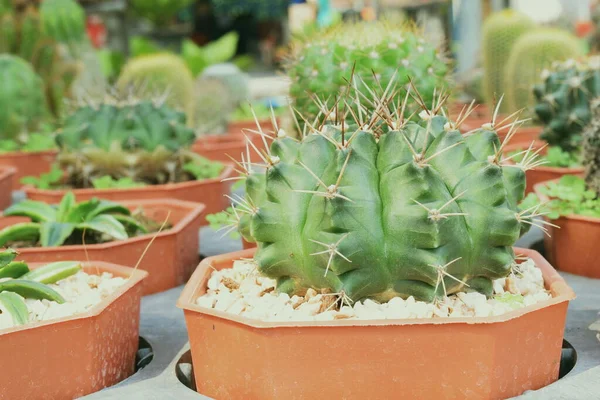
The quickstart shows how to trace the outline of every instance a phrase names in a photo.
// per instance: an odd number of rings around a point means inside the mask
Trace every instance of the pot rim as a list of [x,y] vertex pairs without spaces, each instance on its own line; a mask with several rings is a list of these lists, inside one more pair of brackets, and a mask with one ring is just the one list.
[[26,185],[21,188],[26,194],[33,193],[44,195],[53,195],[62,194],[71,191],[76,195],[95,195],[100,198],[104,195],[108,194],[123,193],[133,194],[142,192],[153,191],[160,191],[168,193],[177,190],[183,189],[201,184],[221,183],[223,179],[232,176],[234,169],[233,163],[221,162],[225,167],[219,176],[214,178],[181,182],[156,185],[151,185],[122,189],[97,189],[93,188],[75,189],[40,189],[36,188],[32,185]]
[[[5,335],[27,330],[40,328],[45,326],[98,316],[104,310],[113,303],[124,294],[148,276],[148,272],[112,263],[100,261],[81,262],[85,272],[94,274],[98,269],[100,273],[107,272],[111,273],[115,276],[127,278],[127,281],[110,295],[94,306],[85,312],[45,321],[40,321],[10,328],[0,330],[0,339]],[[49,262],[37,263],[28,263],[29,266],[35,268],[49,264]]]
[[59,151],[55,149],[48,149],[50,150],[32,151],[28,152],[20,151],[15,151],[0,153],[0,159],[5,158],[26,158],[30,156],[56,155]]
[[[596,217],[592,217],[575,214],[571,214],[567,215],[561,215],[557,220],[562,219],[577,220],[577,221],[600,224],[600,218]],[[541,187],[551,182],[557,182],[561,179],[554,179],[537,183],[533,188],[535,193],[540,199],[543,202],[547,202],[551,200],[551,198],[544,194],[540,192]]]
[[[161,207],[169,209],[176,208],[187,209],[186,215],[171,228],[158,232],[149,233],[130,238],[123,240],[115,240],[104,243],[80,245],[72,245],[48,247],[37,247],[21,248],[15,249],[21,254],[48,252],[57,252],[73,250],[78,250],[83,247],[95,250],[105,250],[117,246],[148,240],[155,236],[159,238],[178,234],[192,222],[196,218],[203,213],[206,207],[204,203],[199,203],[167,198],[163,199],[132,200],[116,202],[127,207]],[[10,218],[13,216],[5,216],[0,212],[0,219],[5,218]]]
[[290,328],[331,327],[397,326],[412,325],[472,324],[482,324],[501,323],[535,311],[574,299],[575,293],[558,273],[541,254],[534,250],[514,247],[515,253],[522,254],[533,259],[535,263],[542,271],[546,288],[552,293],[552,299],[496,316],[486,317],[436,318],[381,320],[348,320],[326,321],[263,321],[230,314],[223,311],[201,307],[195,304],[198,294],[204,290],[213,262],[222,263],[226,261],[252,257],[256,249],[251,249],[210,257],[203,260],[196,269],[184,289],[177,302],[177,307],[187,312],[195,312],[210,317],[228,320],[232,322],[260,329]]

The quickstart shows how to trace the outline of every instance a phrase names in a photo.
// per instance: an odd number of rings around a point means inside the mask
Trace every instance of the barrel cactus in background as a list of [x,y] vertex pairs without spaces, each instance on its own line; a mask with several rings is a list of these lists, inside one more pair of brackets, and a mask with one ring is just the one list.
[[1,54],[0,60],[0,139],[14,139],[21,134],[36,131],[48,115],[44,94],[44,85],[42,80],[35,72],[29,63],[18,57],[8,54]]
[[167,97],[167,105],[183,110],[187,116],[188,123],[192,124],[194,117],[194,80],[190,71],[181,57],[170,53],[160,53],[136,57],[126,63],[116,84],[118,89],[123,93],[131,91],[140,98],[151,97],[164,93]]
[[506,95],[509,111],[532,108],[534,104],[533,86],[541,81],[541,74],[544,69],[551,67],[552,63],[578,57],[583,55],[582,45],[577,38],[568,31],[552,28],[540,28],[525,34],[515,43],[506,67],[505,76]]
[[[432,103],[435,88],[442,89],[447,86],[449,68],[441,52],[422,38],[413,28],[408,26],[394,27],[382,22],[363,22],[352,24],[344,24],[320,35],[311,36],[305,41],[298,41],[287,63],[286,70],[292,81],[290,92],[295,107],[307,120],[312,121],[320,110],[313,100],[315,94],[329,104],[333,103],[341,88],[346,87],[353,70],[355,82],[359,82],[366,87],[376,88],[380,85],[386,87],[393,78],[399,87],[407,84],[411,77],[427,105]],[[412,100],[407,106],[407,112],[416,111],[416,106]],[[361,108],[371,107],[368,102],[363,102]],[[366,97],[371,94],[366,90],[362,90]]]
[[585,167],[585,179],[588,189],[592,190],[600,196],[600,99],[596,98],[591,102],[592,116],[591,121],[584,131],[583,136],[583,163]]
[[367,115],[368,126],[355,121],[353,125],[316,123],[300,141],[287,137],[281,132],[268,149],[262,149],[266,170],[241,162],[246,174],[246,198],[238,200],[233,209],[233,216],[244,238],[259,245],[255,257],[262,274],[277,279],[278,290],[290,294],[303,294],[309,288],[340,294],[354,301],[367,298],[383,301],[399,296],[431,301],[461,290],[475,290],[490,296],[492,292],[492,279],[508,276],[515,261],[512,246],[536,215],[529,210],[519,211],[517,204],[524,198],[525,170],[530,167],[535,155],[515,166],[503,165],[502,145],[496,132],[486,127],[463,135],[457,129],[464,117],[458,122],[448,120],[442,110],[443,97],[438,99],[433,110],[419,101],[419,106],[427,109],[409,119],[395,112],[406,97],[401,94],[392,98],[377,95],[382,108]]
[[71,46],[78,46],[79,44],[87,42],[86,21],[85,10],[74,0],[45,0],[41,3],[40,10],[41,23],[44,34],[59,43]]
[[[486,19],[483,25],[483,36],[481,45],[483,54],[484,82],[483,87],[485,100],[487,105],[492,108],[505,91],[505,70],[512,48],[521,35],[535,27],[534,21],[527,16],[511,9],[506,9],[493,14]],[[505,112],[508,106],[505,101],[500,110]]]
[[225,133],[229,117],[235,108],[235,102],[232,98],[229,88],[219,80],[205,77],[200,77],[196,80],[195,87],[195,110],[194,114],[195,120],[194,126],[197,135],[212,133]]
[[551,68],[542,72],[541,83],[535,85],[533,91],[536,102],[534,109],[537,119],[543,123],[544,129],[541,137],[552,146],[560,146],[563,150],[572,151],[579,147],[581,140],[581,133],[591,120],[590,103],[600,96],[600,58],[596,56],[581,62],[570,60],[555,63]]
[[221,64],[215,64],[205,69],[202,73],[202,77],[218,80],[225,85],[229,92],[229,98],[234,104],[236,106],[243,102],[248,100],[249,94],[249,76],[240,70],[236,65],[229,63],[225,63]]
[[157,25],[163,25],[167,23],[178,14],[177,13],[184,8],[194,3],[194,0],[133,0],[129,1],[130,7],[139,15],[147,19]]

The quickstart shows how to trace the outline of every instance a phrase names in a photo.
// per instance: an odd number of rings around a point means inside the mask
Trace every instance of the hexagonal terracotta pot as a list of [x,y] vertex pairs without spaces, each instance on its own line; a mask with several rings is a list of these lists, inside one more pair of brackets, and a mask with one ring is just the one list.
[[[202,202],[206,207],[206,213],[210,214],[222,211],[229,207],[230,202],[224,195],[229,194],[232,181],[221,181],[234,175],[234,170],[232,164],[228,164],[218,178],[159,185],[153,185],[124,189],[76,189],[72,191],[78,201],[88,200],[95,197],[115,201],[157,199],[169,198],[192,202]],[[53,204],[59,202],[68,190],[58,189],[40,189],[27,185],[22,188],[29,199]],[[203,225],[208,225],[207,221],[203,218]]]
[[0,210],[4,209],[11,205],[12,201],[13,179],[14,174],[16,173],[16,169],[14,167],[6,166],[0,166]]
[[[141,289],[146,272],[108,263],[94,262],[84,264],[85,271],[91,274],[109,272],[116,276],[129,278],[127,282],[109,297],[85,313],[57,319],[29,324],[0,331],[0,369],[2,373],[2,383],[0,391],[0,399],[71,399],[92,393],[117,383],[134,373],[136,351],[138,347]],[[31,264],[33,268],[41,265]]]
[[[181,285],[187,281],[198,262],[199,246],[199,229],[204,216],[204,204],[167,199],[139,200],[120,203],[132,210],[141,207],[149,218],[162,222],[169,216],[168,221],[174,226],[157,234],[147,234],[120,241],[114,241],[100,244],[74,245],[46,248],[19,248],[19,259],[28,262],[50,262],[66,260],[84,260],[88,259],[116,263],[130,267],[135,267],[146,248],[148,248],[139,265],[140,269],[149,272],[149,276],[145,281],[143,287],[144,295],[160,292]],[[29,219],[21,217],[0,217],[0,229]],[[148,246],[154,235],[157,238]]]
[[47,150],[49,151],[33,152],[13,152],[0,154],[0,166],[11,166],[16,168],[16,172],[13,176],[13,188],[16,189],[22,187],[21,180],[22,178],[28,176],[37,176],[49,172],[56,158],[57,152],[56,150]]
[[[565,175],[576,175],[580,176],[585,172],[583,167],[566,168],[556,167],[550,167],[542,165],[533,169],[526,171],[526,180],[527,184],[526,189],[526,193],[530,193],[534,191],[534,186],[542,182],[557,179]],[[505,147],[504,152],[505,156],[508,156],[512,151],[526,150],[529,146],[529,144],[521,143],[510,143]],[[547,143],[540,140],[534,140],[532,149],[535,151]],[[545,156],[547,147],[539,153]]]
[[253,256],[254,249],[208,258],[202,261],[183,291],[177,306],[184,309],[190,342],[197,392],[218,399],[284,399],[288,398],[317,399],[391,399],[400,397],[410,399],[493,399],[508,398],[550,384],[558,378],[561,350],[567,307],[574,294],[561,277],[539,253],[524,249],[515,249],[518,253],[532,257],[543,272],[546,287],[552,292],[553,299],[499,316],[490,317],[383,320],[358,321],[348,320],[309,322],[263,322],[197,306],[194,301],[206,291],[207,281],[212,271],[231,267],[234,259]]
[[[600,258],[600,224],[600,218],[589,217],[572,214],[553,220],[546,219],[560,228],[546,226],[550,234],[544,238],[544,244],[548,257],[559,270],[591,278],[600,279],[600,266],[597,262]],[[541,187],[549,182],[542,182],[535,185],[534,190],[543,202],[551,200],[540,191]]]

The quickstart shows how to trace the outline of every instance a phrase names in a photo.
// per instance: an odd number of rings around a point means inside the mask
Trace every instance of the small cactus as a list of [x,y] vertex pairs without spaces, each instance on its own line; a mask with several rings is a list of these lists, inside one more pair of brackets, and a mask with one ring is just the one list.
[[541,81],[541,74],[544,69],[548,68],[556,61],[562,61],[582,55],[582,48],[577,38],[567,31],[553,28],[540,28],[524,34],[513,46],[505,71],[506,95],[509,111],[515,111],[521,109],[531,109],[534,104],[533,86]]
[[225,133],[229,117],[233,113],[235,101],[231,97],[231,93],[228,87],[223,83],[216,79],[203,77],[199,77],[196,81],[195,86],[195,110],[194,114],[195,120],[194,127],[197,135],[216,133]]
[[235,64],[227,63],[222,63],[209,66],[202,73],[202,77],[217,80],[224,84],[229,92],[229,99],[233,102],[233,106],[237,106],[243,102],[248,100],[249,96],[249,76],[238,68]]
[[[442,103],[448,97],[441,93],[429,108],[420,100],[416,100],[423,111],[407,120],[402,111],[407,105],[407,95],[395,96],[379,93],[377,97],[379,109],[348,125],[346,116],[340,114],[338,120],[309,126],[309,132],[299,142],[280,131],[270,147],[259,150],[249,143],[263,158],[266,172],[247,162],[239,163],[246,180],[246,198],[236,198],[231,217],[245,239],[259,244],[255,257],[262,274],[277,279],[278,291],[290,294],[303,294],[308,289],[327,290],[355,301],[366,298],[384,301],[399,296],[431,301],[459,291],[474,290],[488,295],[492,294],[492,279],[508,276],[515,261],[512,246],[537,215],[529,210],[520,211],[517,205],[524,197],[525,171],[534,162],[535,155],[516,166],[504,164],[501,151],[516,129],[514,123],[507,138],[502,144],[496,132],[486,127],[461,135],[458,129],[468,114],[463,112],[456,122],[448,119]],[[394,87],[389,86],[383,93],[395,93]],[[361,94],[345,93],[350,98],[359,98]],[[413,87],[411,92],[415,99],[421,98]]]
[[588,189],[595,191],[600,197],[600,99],[597,98],[592,101],[591,107],[592,111],[592,116],[591,121],[584,131],[583,136],[583,163],[585,167],[585,179]]
[[[484,82],[483,87],[486,104],[492,109],[495,105],[497,101],[505,92],[505,70],[512,48],[521,35],[535,27],[535,22],[525,15],[510,9],[506,9],[493,14],[486,19],[483,25],[483,37],[482,42],[484,77]],[[509,108],[505,102],[499,111],[504,112]]]
[[581,141],[581,133],[591,120],[592,115],[590,104],[594,99],[600,96],[600,57],[594,56],[583,62],[572,60],[554,63],[551,69],[543,70],[541,76],[541,83],[535,85],[533,91],[536,101],[534,110],[538,120],[543,123],[544,129],[541,138],[547,141],[551,146],[558,146],[567,151],[572,151],[580,147]]

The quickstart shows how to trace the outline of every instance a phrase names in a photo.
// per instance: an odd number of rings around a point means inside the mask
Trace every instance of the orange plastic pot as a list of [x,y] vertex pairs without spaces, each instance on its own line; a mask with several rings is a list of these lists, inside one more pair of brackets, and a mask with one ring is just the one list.
[[502,399],[518,395],[527,390],[540,388],[553,382],[558,378],[562,342],[568,303],[575,295],[561,277],[539,253],[525,249],[515,249],[518,253],[531,257],[542,270],[546,286],[554,297],[550,300],[494,317],[380,320],[359,321],[351,320],[308,322],[262,322],[196,306],[195,299],[206,292],[207,282],[212,271],[231,267],[234,260],[253,256],[254,249],[208,258],[202,261],[183,291],[177,305],[184,310],[190,342],[195,380],[198,392],[216,399],[391,399],[400,397],[410,399]]
[[253,243],[249,242],[242,238],[242,246],[244,250],[251,249],[255,248],[256,247],[256,243]]
[[0,166],[0,210],[4,209],[11,205],[12,203],[13,177],[16,172],[15,167],[3,166],[5,167]]
[[[211,214],[225,210],[231,204],[225,195],[230,193],[232,181],[221,181],[234,175],[234,170],[232,164],[227,164],[221,175],[217,178],[169,184],[147,186],[124,189],[76,189],[72,191],[78,201],[88,200],[95,197],[115,201],[158,199],[169,198],[192,202],[202,202],[206,207],[206,214]],[[58,189],[46,190],[27,185],[23,189],[29,199],[49,203],[59,203],[68,190]],[[208,225],[207,221],[203,219],[203,225]]]
[[[133,374],[139,334],[140,305],[142,280],[148,275],[145,271],[135,270],[118,265],[95,261],[84,265],[85,271],[91,274],[109,272],[116,276],[129,278],[127,282],[109,297],[83,314],[30,324],[0,331],[0,369],[2,373],[2,383],[0,389],[0,400],[29,399],[71,399],[95,392],[119,382]],[[31,264],[33,268],[40,266]]]
[[[245,130],[257,130],[257,126],[255,120],[248,120],[246,121],[238,121],[230,122],[228,126],[228,133],[233,135],[240,134]],[[271,119],[258,120],[262,130],[267,133],[274,131],[274,126]]]
[[57,152],[56,150],[48,150],[50,151],[32,152],[18,152],[4,153],[0,154],[0,166],[11,166],[17,169],[13,177],[13,188],[16,189],[22,187],[21,180],[22,178],[28,176],[40,176],[41,174],[49,172],[56,158]]
[[[144,295],[160,292],[181,285],[187,281],[198,262],[199,246],[199,230],[203,216],[204,205],[169,199],[157,200],[138,200],[121,203],[132,210],[141,207],[147,216],[157,221],[163,222],[168,215],[173,228],[157,233],[143,235],[120,241],[114,241],[100,244],[74,245],[46,248],[19,248],[19,259],[28,262],[50,262],[68,260],[84,260],[88,259],[116,263],[130,267],[135,267],[147,247],[147,251],[139,265],[140,269],[149,272],[149,276],[145,281],[143,287]],[[22,217],[0,217],[0,229],[29,220]],[[157,237],[148,248],[153,236]]]
[[[200,155],[209,159],[224,162],[231,162],[231,158],[240,161],[242,153],[247,158],[246,143],[246,138],[242,132],[235,133],[231,132],[221,135],[207,135],[199,137],[192,146],[192,151]],[[253,144],[259,149],[264,149],[264,144],[260,135],[253,133],[247,133],[247,137],[252,140]],[[250,146],[250,160],[253,162],[262,162],[261,158],[254,149]],[[269,144],[272,140],[266,139]],[[266,133],[270,132],[265,130]]]
[[[544,243],[547,254],[554,264],[559,270],[591,278],[600,279],[600,266],[597,262],[600,258],[600,224],[600,218],[589,217],[572,214],[553,220],[546,219],[560,228],[549,226],[549,237],[545,237]],[[541,193],[541,188],[549,182],[542,182],[535,185],[534,189],[539,198],[543,201],[551,200],[545,195]]]
[[[534,190],[534,186],[542,182],[558,179],[565,175],[576,175],[580,176],[585,172],[583,167],[566,168],[556,167],[550,167],[542,165],[530,170],[526,171],[526,193],[532,193]],[[525,150],[529,147],[530,143],[526,144],[512,143],[505,146],[504,153],[507,157],[511,152],[516,151]],[[535,140],[532,149],[534,151],[547,144],[546,142],[539,140]],[[546,154],[546,147],[540,152],[541,156]]]

